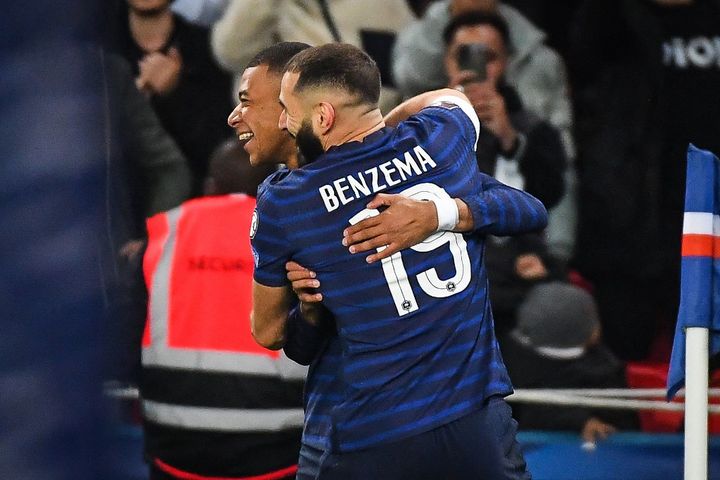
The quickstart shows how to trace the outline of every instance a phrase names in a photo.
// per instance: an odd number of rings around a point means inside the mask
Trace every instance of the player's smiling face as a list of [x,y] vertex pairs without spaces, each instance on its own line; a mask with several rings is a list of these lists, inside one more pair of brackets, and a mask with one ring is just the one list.
[[240,141],[245,142],[244,149],[248,152],[251,164],[256,165],[267,163],[276,164],[286,162],[294,150],[294,142],[287,132],[281,131],[278,127],[278,122],[282,109],[278,103],[280,75],[268,71],[267,65],[259,65],[245,70],[241,78],[239,96],[240,103],[229,116],[228,123],[236,132]]

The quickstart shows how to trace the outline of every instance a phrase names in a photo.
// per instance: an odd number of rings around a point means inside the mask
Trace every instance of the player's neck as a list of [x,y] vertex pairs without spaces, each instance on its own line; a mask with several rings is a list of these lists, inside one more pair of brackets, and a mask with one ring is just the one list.
[[361,141],[369,135],[379,130],[385,126],[382,115],[379,109],[374,109],[353,120],[337,126],[323,141],[323,146],[326,151],[333,146],[341,145],[347,143],[357,141]]
[[157,14],[150,16],[140,15],[131,10],[129,13],[129,22],[131,34],[136,43],[144,50],[148,52],[158,51],[164,47],[171,35],[174,25],[173,13],[168,9]]
[[284,162],[288,169],[293,170],[299,168],[300,165],[299,158],[296,147],[295,149],[294,147],[294,151],[290,154],[286,156],[286,161]]

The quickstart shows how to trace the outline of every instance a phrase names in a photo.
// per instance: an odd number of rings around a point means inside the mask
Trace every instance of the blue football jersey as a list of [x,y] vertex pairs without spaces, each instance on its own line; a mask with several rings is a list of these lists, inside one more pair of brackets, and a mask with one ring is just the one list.
[[[333,147],[311,164],[269,178],[260,189],[252,243],[256,260],[255,281],[266,286],[287,286],[285,263],[291,259],[316,272],[321,283],[325,306],[334,314],[338,333],[319,362],[315,378],[310,377],[304,441],[324,450],[351,451],[421,433],[461,417],[481,407],[489,396],[511,394],[512,388],[494,335],[486,272],[483,265],[484,233],[507,234],[541,228],[546,220],[545,208],[529,194],[505,186],[478,171],[474,150],[478,127],[463,109],[449,102],[427,108],[394,128],[385,127],[360,141]],[[470,206],[477,231],[470,234],[438,232],[419,244],[374,264],[365,263],[366,254],[351,254],[341,243],[343,229],[379,212],[365,207],[377,192],[398,193],[417,199],[462,197]]]

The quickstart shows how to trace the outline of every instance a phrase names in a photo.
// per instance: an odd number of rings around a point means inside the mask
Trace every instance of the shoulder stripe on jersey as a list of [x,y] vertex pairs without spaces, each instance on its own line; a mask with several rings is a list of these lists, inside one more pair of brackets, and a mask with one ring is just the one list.
[[450,95],[443,95],[445,96],[438,97],[434,103],[430,106],[442,106],[442,103],[451,103],[458,106],[466,115],[472,123],[475,129],[475,142],[473,148],[474,151],[479,137],[480,129],[480,125],[478,116],[471,104],[467,101],[459,97]]
[[413,423],[408,424],[404,424],[392,429],[383,431],[374,435],[366,437],[360,440],[352,441],[346,443],[346,448],[349,450],[361,449],[373,445],[386,439],[401,435],[406,432],[422,428],[455,416],[473,408],[473,400],[466,400],[439,411],[433,415],[424,417]]
[[[409,411],[413,415],[415,409],[426,406],[431,403],[442,401],[447,399],[454,393],[448,390],[436,391],[433,395],[429,395],[415,400],[411,402],[401,403],[389,409],[376,412],[366,416],[354,419],[342,424],[346,428],[352,428],[371,423],[397,415],[401,415]],[[454,390],[461,390],[469,387],[473,387],[475,382],[479,381],[488,374],[482,372],[466,378],[461,382],[454,386]]]
[[[457,366],[453,366],[427,375],[413,384],[416,391],[424,391],[424,389],[437,389],[437,383],[446,382],[448,378],[457,372]],[[316,393],[309,393],[307,398],[309,402],[320,403],[337,403],[343,399],[345,395],[340,393],[330,394],[324,392],[320,394]],[[481,364],[490,355],[488,351],[476,350],[466,362],[465,366],[475,363]],[[391,400],[402,396],[407,393],[402,390],[394,390],[390,391],[385,391],[377,395],[377,400]],[[478,378],[487,376],[489,373],[485,371],[476,374],[464,380],[458,385],[462,385],[466,382],[471,383]],[[433,361],[439,361],[440,357],[433,357]],[[461,352],[455,352],[456,355]],[[446,358],[446,355],[441,358]]]

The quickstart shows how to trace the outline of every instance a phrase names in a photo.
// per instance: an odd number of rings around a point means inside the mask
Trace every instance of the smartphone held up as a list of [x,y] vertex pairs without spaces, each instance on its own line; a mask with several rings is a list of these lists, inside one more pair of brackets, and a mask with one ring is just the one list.
[[472,81],[483,82],[487,79],[487,73],[488,51],[486,46],[481,43],[472,43],[470,44],[464,44],[459,46],[457,52],[457,60],[460,70],[473,72],[478,76]]

